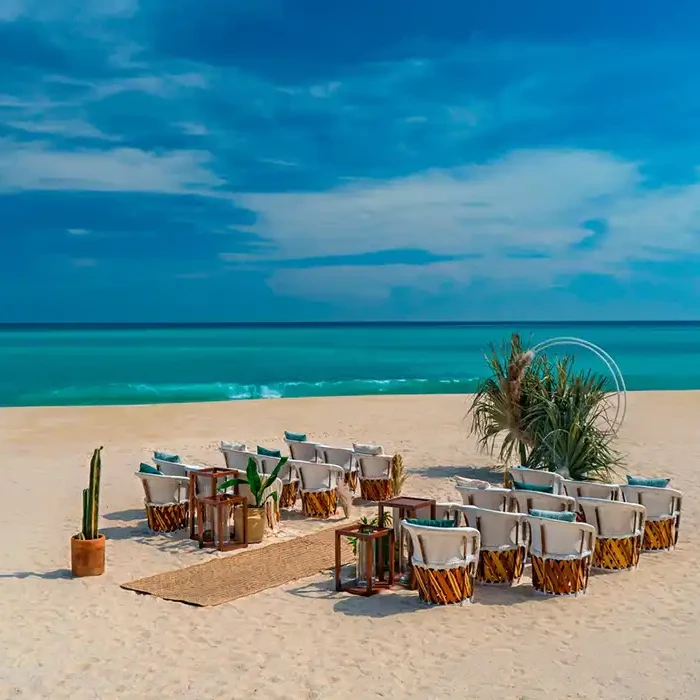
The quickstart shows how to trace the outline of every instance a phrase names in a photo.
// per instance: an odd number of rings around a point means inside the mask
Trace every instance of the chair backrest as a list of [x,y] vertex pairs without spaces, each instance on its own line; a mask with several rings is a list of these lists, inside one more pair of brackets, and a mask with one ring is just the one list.
[[[256,461],[258,464],[258,471],[267,475],[272,474],[279,462],[281,458],[260,455],[256,455]],[[292,464],[291,460],[288,460],[281,468],[278,474],[283,483],[290,483],[298,480],[298,476],[296,468]]]
[[382,445],[373,444],[353,443],[353,451],[358,454],[373,456],[384,454],[384,449]]
[[546,557],[562,559],[583,557],[592,553],[595,545],[596,534],[594,526],[584,523],[559,521],[528,516],[531,540],[530,547],[531,554],[540,557]]
[[423,526],[409,523],[404,519],[401,524],[411,538],[412,544],[412,560],[413,564],[427,568],[449,569],[467,565],[478,560],[480,541],[479,531],[470,527],[456,527],[452,528]]
[[509,507],[511,490],[502,488],[479,488],[457,485],[456,487],[465,505],[475,506],[483,509],[506,511]]
[[562,486],[563,478],[558,474],[544,470],[539,470],[520,467],[510,467],[508,470],[509,477],[514,481],[527,484],[541,486],[553,486],[553,494],[560,494],[564,492]]
[[576,502],[574,498],[562,495],[557,495],[524,490],[514,490],[510,492],[510,505],[509,510],[512,510],[523,513],[530,513],[532,509],[555,511],[574,511]]
[[621,499],[619,486],[615,484],[606,484],[595,482],[589,482],[570,480],[563,480],[563,485],[564,493],[568,496],[576,498],[590,498],[611,500],[616,501]]
[[459,523],[459,512],[460,504],[451,502],[445,502],[441,503],[436,503],[435,510],[437,520],[453,520],[457,523]]
[[498,511],[463,505],[459,507],[459,511],[464,515],[467,525],[478,530],[481,536],[481,549],[493,551],[512,549],[516,547],[527,545],[527,515],[520,513]]
[[320,456],[320,460],[325,463],[340,466],[347,472],[352,471],[355,466],[355,454],[351,449],[347,448],[320,446],[319,450]]
[[150,504],[157,505],[163,505],[186,502],[188,496],[188,487],[189,479],[183,476],[161,475],[136,472],[136,476],[140,478],[144,491],[146,501]]
[[180,462],[172,462],[152,457],[153,461],[157,467],[164,475],[173,476],[186,476],[186,471],[185,469],[186,465]]
[[358,460],[359,474],[360,479],[391,479],[391,467],[394,455],[378,455],[374,456],[362,455],[356,455]]
[[459,476],[454,476],[457,486],[473,488],[487,489],[492,487],[491,483],[487,481],[479,479],[463,477]]
[[250,458],[256,459],[257,455],[253,452],[245,450],[237,450],[224,447],[219,447],[224,456],[227,468],[238,470],[245,472],[248,462]]
[[591,498],[578,498],[577,507],[585,523],[593,525],[596,529],[598,537],[609,538],[625,538],[643,534],[646,515],[644,506],[634,503]]
[[645,507],[647,520],[660,520],[675,516],[681,511],[682,492],[669,488],[641,486],[621,485],[620,489],[623,500],[629,503],[638,503]]
[[344,473],[343,468],[337,465],[333,465],[319,462],[308,462],[296,460],[291,460],[293,467],[297,470],[300,480],[300,489],[303,491],[323,491],[337,488],[340,479]]
[[317,461],[318,457],[318,450],[321,446],[317,443],[305,441],[304,442],[296,441],[292,441],[285,439],[285,441],[289,448],[291,457],[292,459],[297,460],[313,462]]

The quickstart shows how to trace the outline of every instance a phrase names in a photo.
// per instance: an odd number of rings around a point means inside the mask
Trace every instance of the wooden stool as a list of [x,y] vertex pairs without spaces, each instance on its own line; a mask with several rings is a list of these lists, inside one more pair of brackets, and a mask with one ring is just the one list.
[[[190,539],[199,539],[197,526],[198,522],[197,503],[197,478],[208,477],[211,479],[211,494],[216,495],[216,487],[219,479],[224,478],[228,479],[237,477],[240,473],[236,470],[223,469],[214,467],[189,472],[189,535]],[[234,492],[237,494],[237,487]]]

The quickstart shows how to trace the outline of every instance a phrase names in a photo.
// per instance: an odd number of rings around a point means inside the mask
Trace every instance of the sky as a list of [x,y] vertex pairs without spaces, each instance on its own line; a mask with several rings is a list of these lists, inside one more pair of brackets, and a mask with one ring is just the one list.
[[456,320],[672,320],[700,318],[700,6],[695,0],[658,1],[454,0],[333,3],[316,0],[0,0],[0,322],[161,322]]

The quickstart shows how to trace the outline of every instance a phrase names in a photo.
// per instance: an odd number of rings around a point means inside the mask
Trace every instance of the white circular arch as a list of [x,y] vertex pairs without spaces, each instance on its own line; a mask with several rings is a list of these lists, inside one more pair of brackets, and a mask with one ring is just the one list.
[[626,385],[621,371],[616,363],[610,355],[600,347],[589,341],[575,337],[563,336],[548,339],[534,346],[531,351],[535,356],[540,353],[552,347],[570,345],[581,347],[595,354],[608,368],[615,384],[617,404],[615,415],[611,423],[611,429],[613,436],[617,434],[625,419],[627,407]]

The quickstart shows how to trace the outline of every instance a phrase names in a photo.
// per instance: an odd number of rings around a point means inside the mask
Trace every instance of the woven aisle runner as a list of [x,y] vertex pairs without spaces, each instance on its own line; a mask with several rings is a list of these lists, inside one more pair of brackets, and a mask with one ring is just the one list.
[[[327,528],[317,533],[274,544],[254,550],[246,550],[227,557],[217,558],[205,563],[136,580],[122,585],[124,589],[199,606],[214,606],[275,587],[331,569],[335,566],[335,528]],[[341,561],[345,565],[355,558],[347,538],[342,538]],[[349,527],[347,522],[337,527]]]

